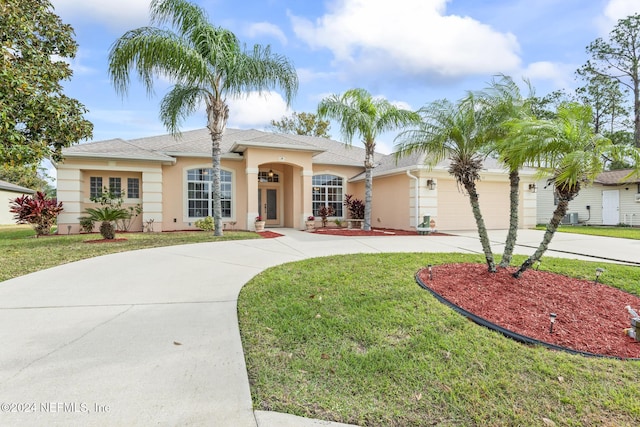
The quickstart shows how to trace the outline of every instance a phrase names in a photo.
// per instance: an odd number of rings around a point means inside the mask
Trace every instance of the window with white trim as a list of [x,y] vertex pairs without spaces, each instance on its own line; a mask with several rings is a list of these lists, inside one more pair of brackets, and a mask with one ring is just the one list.
[[314,216],[319,216],[318,212],[321,207],[325,206],[333,208],[334,212],[333,216],[338,217],[343,217],[343,207],[344,189],[343,187],[344,179],[338,176],[327,174],[320,175],[314,175],[312,179],[312,207]]
[[137,178],[127,178],[127,197],[130,198],[136,199],[140,197],[140,193],[139,188],[140,190],[139,179]]
[[90,177],[90,198],[96,198],[101,196],[102,194],[102,177],[97,177],[94,176]]
[[121,178],[119,177],[109,177],[109,192],[119,197],[121,194]]
[[[213,216],[213,185],[212,180],[213,172],[213,168],[199,168],[187,170],[187,216],[190,218],[203,218],[209,216]],[[221,170],[221,194],[222,218],[231,218],[232,214],[232,172]]]

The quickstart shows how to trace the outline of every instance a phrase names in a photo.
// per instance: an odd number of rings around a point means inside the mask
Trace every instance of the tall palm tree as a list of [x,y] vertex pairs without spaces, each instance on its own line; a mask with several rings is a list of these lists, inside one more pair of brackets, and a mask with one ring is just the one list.
[[455,104],[447,100],[438,100],[418,110],[423,119],[418,128],[402,132],[396,139],[395,156],[399,157],[416,152],[427,153],[426,164],[431,168],[447,157],[450,161],[449,172],[456,180],[459,186],[468,194],[489,272],[495,272],[496,268],[486,227],[481,213],[476,186],[491,139],[491,127],[487,127],[486,109],[480,108],[474,95],[470,93],[464,100]]
[[514,135],[511,127],[507,124],[519,118],[523,120],[532,117],[531,100],[534,92],[528,81],[529,91],[529,97],[524,98],[517,84],[508,76],[501,75],[498,79],[494,78],[489,87],[477,94],[479,102],[486,111],[487,122],[486,124],[491,135],[492,150],[509,171],[510,193],[510,216],[508,233],[505,242],[505,247],[499,265],[501,267],[506,267],[510,265],[517,238],[519,219],[518,211],[519,207],[520,168],[524,166],[525,160],[520,153],[509,150]]
[[109,72],[116,91],[125,95],[130,82],[130,72],[134,71],[147,89],[148,94],[153,93],[153,79],[160,76],[176,83],[161,101],[160,118],[171,133],[177,136],[183,120],[196,111],[203,102],[206,107],[207,125],[212,142],[213,188],[212,195],[215,236],[223,235],[220,182],[221,141],[229,114],[226,96],[237,96],[253,90],[261,92],[280,87],[289,105],[299,86],[295,69],[286,57],[272,53],[269,46],[254,45],[253,50],[246,50],[231,31],[210,24],[205,10],[185,0],[152,0],[150,7],[152,24],[160,26],[168,24],[174,28],[144,27],[128,31],[113,44],[109,56]]
[[635,159],[639,158],[632,148],[613,145],[610,140],[594,132],[592,124],[592,115],[590,107],[575,103],[569,103],[559,106],[556,119],[546,120],[533,119],[512,121],[512,125],[517,134],[507,152],[525,158],[540,170],[548,179],[549,185],[553,186],[555,196],[558,202],[539,247],[521,266],[512,276],[518,278],[545,253],[562,219],[566,213],[569,202],[577,196],[582,187],[591,183],[604,168],[606,159],[616,159],[630,155]]
[[343,95],[334,94],[322,100],[318,107],[318,115],[320,119],[334,119],[340,124],[340,131],[346,143],[351,144],[354,137],[358,136],[362,139],[365,149],[365,210],[363,230],[371,230],[372,188],[372,171],[374,167],[374,159],[376,140],[382,133],[395,130],[419,121],[419,115],[415,112],[399,108],[383,98],[373,97],[366,89],[357,88],[346,91]]

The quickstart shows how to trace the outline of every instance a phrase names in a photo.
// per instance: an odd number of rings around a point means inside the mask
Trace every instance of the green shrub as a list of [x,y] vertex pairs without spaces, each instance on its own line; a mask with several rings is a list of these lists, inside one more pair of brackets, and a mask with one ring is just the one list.
[[205,231],[214,231],[215,227],[213,218],[210,216],[205,217],[207,218],[200,219],[196,221],[195,222],[195,226]]
[[83,231],[87,233],[91,233],[93,230],[94,226],[94,222],[91,217],[86,216],[88,217],[80,217],[79,219],[79,223],[82,230]]

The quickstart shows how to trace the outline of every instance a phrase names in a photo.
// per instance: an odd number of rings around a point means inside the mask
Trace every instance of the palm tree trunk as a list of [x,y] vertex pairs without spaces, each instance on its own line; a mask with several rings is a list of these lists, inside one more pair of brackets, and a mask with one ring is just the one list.
[[492,252],[487,230],[482,216],[479,204],[478,194],[474,183],[465,183],[465,189],[469,195],[472,211],[476,221],[479,237],[486,260],[489,272],[496,272],[496,267]]
[[213,214],[214,222],[214,236],[223,236],[222,214],[221,203],[221,142],[229,113],[228,106],[222,101],[211,99],[207,106],[208,122],[207,126],[210,132],[212,143],[212,170],[213,168],[212,191]]
[[565,199],[561,198],[558,203],[558,204],[550,221],[548,224],[542,241],[534,254],[524,261],[519,270],[513,273],[513,277],[518,278],[537,261],[541,259],[542,256],[546,251],[553,237],[559,226],[562,219],[565,215],[568,208],[569,200],[571,199]]
[[518,170],[510,171],[509,177],[510,181],[510,219],[509,228],[505,243],[505,247],[503,253],[499,266],[504,268],[509,266],[512,258],[513,252],[517,238],[517,233],[519,218],[518,219],[519,196],[519,186],[520,180]]
[[373,155],[374,147],[372,144],[366,144],[366,148],[365,169],[365,206],[363,226],[363,230],[370,231],[371,229],[372,201],[372,175],[373,163],[374,153]]

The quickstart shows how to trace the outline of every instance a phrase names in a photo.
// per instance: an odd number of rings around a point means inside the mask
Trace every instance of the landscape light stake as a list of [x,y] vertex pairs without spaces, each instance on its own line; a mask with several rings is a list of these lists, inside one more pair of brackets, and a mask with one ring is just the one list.
[[537,262],[536,260],[536,265],[535,270],[538,271],[540,266],[541,262],[539,259]]
[[556,320],[557,314],[555,313],[550,313],[550,326],[549,333],[552,334],[553,332],[553,327]]
[[605,270],[601,268],[596,268],[595,279],[595,281],[593,282],[597,283],[599,282],[599,278],[600,276]]
[[432,264],[428,264],[429,280],[433,280]]

